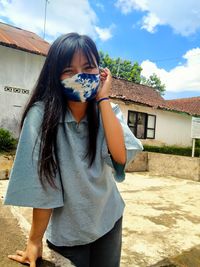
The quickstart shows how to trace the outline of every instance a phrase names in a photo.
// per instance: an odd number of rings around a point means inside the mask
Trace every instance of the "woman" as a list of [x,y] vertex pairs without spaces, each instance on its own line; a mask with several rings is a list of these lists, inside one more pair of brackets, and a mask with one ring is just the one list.
[[124,203],[118,191],[113,177],[118,181],[124,181],[124,169],[127,163],[133,159],[137,152],[142,150],[142,146],[139,140],[135,138],[122,118],[122,114],[118,106],[111,103],[109,99],[109,93],[111,85],[111,75],[109,69],[99,70],[99,57],[96,46],[88,36],[71,33],[59,37],[51,46],[32,96],[25,110],[21,124],[22,128],[14,163],[4,204],[33,207],[33,219],[29,237],[25,251],[17,251],[17,255],[9,255],[9,258],[22,263],[29,263],[31,267],[36,266],[36,260],[42,256],[42,239],[45,231],[48,246],[72,261],[77,267],[116,267],[120,265],[122,218],[124,207]]

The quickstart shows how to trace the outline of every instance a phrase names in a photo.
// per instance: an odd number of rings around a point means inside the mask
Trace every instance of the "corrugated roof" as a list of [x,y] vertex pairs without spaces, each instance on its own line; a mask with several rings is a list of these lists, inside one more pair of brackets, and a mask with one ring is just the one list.
[[183,98],[179,99],[167,100],[166,101],[167,106],[171,107],[175,107],[177,111],[178,110],[184,112],[186,112],[191,115],[200,115],[200,95],[199,97]]
[[46,56],[49,48],[49,43],[44,40],[40,37],[34,33],[13,26],[0,22],[0,45],[6,46],[25,51],[36,54],[38,54]]

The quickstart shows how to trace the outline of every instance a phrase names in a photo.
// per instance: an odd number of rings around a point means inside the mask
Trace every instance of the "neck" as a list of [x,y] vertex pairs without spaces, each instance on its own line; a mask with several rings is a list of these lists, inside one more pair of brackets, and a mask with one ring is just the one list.
[[86,112],[88,104],[87,102],[81,103],[83,102],[68,101],[68,106],[72,113],[72,114],[77,122],[79,123],[84,117],[86,114]]

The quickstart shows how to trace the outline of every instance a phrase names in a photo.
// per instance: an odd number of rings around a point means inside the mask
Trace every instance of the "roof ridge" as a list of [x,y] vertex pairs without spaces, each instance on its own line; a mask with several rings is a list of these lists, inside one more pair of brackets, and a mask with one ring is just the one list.
[[33,34],[36,35],[41,38],[40,36],[33,32],[19,27],[14,25],[13,25],[0,21],[0,23],[12,28],[14,28],[18,30],[25,31]]

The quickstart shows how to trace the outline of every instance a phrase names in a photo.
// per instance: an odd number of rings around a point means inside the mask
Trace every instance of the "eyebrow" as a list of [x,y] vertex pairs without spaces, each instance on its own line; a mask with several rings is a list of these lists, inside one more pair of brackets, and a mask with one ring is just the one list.
[[[91,64],[88,62],[87,62],[83,64],[82,67],[91,66],[97,67],[97,65],[91,63]],[[64,70],[69,69],[71,69],[75,66],[69,66],[65,68],[64,69]]]

